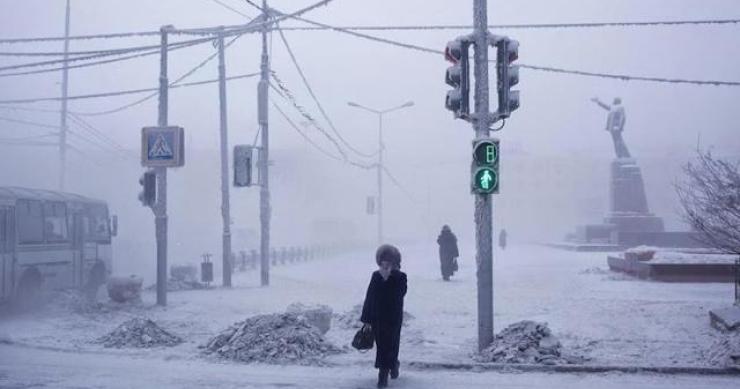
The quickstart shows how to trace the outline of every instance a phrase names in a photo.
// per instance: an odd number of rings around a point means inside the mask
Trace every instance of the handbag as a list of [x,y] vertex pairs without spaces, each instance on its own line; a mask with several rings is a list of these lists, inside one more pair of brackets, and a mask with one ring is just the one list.
[[364,325],[356,333],[352,341],[352,347],[358,350],[369,350],[373,348],[374,342],[374,335],[370,328]]
[[454,271],[458,271],[459,270],[459,266],[458,263],[457,258],[453,258],[452,266],[452,270]]

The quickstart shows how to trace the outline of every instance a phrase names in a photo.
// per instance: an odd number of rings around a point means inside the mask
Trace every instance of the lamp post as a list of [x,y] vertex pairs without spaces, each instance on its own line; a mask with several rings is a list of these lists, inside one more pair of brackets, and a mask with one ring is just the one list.
[[410,107],[414,105],[414,101],[409,101],[401,105],[383,110],[377,110],[352,102],[348,102],[349,106],[357,108],[376,114],[378,117],[378,161],[376,165],[377,177],[377,211],[378,221],[377,225],[378,241],[378,245],[383,244],[383,202],[382,191],[383,161],[383,153],[384,149],[383,138],[383,115],[395,111]]

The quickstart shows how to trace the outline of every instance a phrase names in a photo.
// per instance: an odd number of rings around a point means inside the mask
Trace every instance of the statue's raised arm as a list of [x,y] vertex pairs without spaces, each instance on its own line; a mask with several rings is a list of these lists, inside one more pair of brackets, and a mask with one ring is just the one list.
[[591,101],[595,103],[602,108],[608,111],[612,108],[608,105],[604,103],[596,97],[592,97],[591,100]]

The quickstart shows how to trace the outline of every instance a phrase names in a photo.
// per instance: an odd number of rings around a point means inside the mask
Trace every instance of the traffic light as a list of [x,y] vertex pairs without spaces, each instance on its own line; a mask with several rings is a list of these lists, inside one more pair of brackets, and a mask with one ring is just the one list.
[[472,174],[471,191],[476,194],[485,194],[498,193],[499,187],[499,140],[491,138],[473,140],[473,165]]
[[142,187],[142,191],[140,192],[138,197],[143,206],[152,207],[156,204],[156,188],[157,180],[156,173],[150,170],[143,173],[139,180],[139,183]]
[[496,44],[497,48],[497,80],[498,102],[498,118],[508,118],[513,111],[519,108],[519,91],[510,89],[519,82],[519,67],[511,64],[518,59],[518,49],[519,45],[518,41],[505,37],[498,40]]
[[252,147],[247,145],[236,145],[234,148],[234,161],[233,165],[234,173],[234,186],[239,187],[248,187],[252,185]]
[[471,42],[461,38],[457,39],[448,43],[445,52],[445,59],[453,64],[447,69],[445,79],[446,83],[455,88],[447,92],[445,104],[446,108],[454,112],[456,118],[467,119],[470,111],[469,102],[470,88],[469,65],[469,49]]

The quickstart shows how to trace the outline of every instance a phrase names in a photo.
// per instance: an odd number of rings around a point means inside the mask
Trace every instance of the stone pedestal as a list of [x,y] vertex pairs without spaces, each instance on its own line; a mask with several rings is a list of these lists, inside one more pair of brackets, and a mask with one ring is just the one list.
[[664,232],[664,227],[662,218],[653,215],[649,211],[643,178],[639,167],[634,159],[628,158],[617,158],[611,164],[611,175],[609,196],[610,200],[610,212],[604,220],[605,224],[614,226],[614,231],[621,232]]

